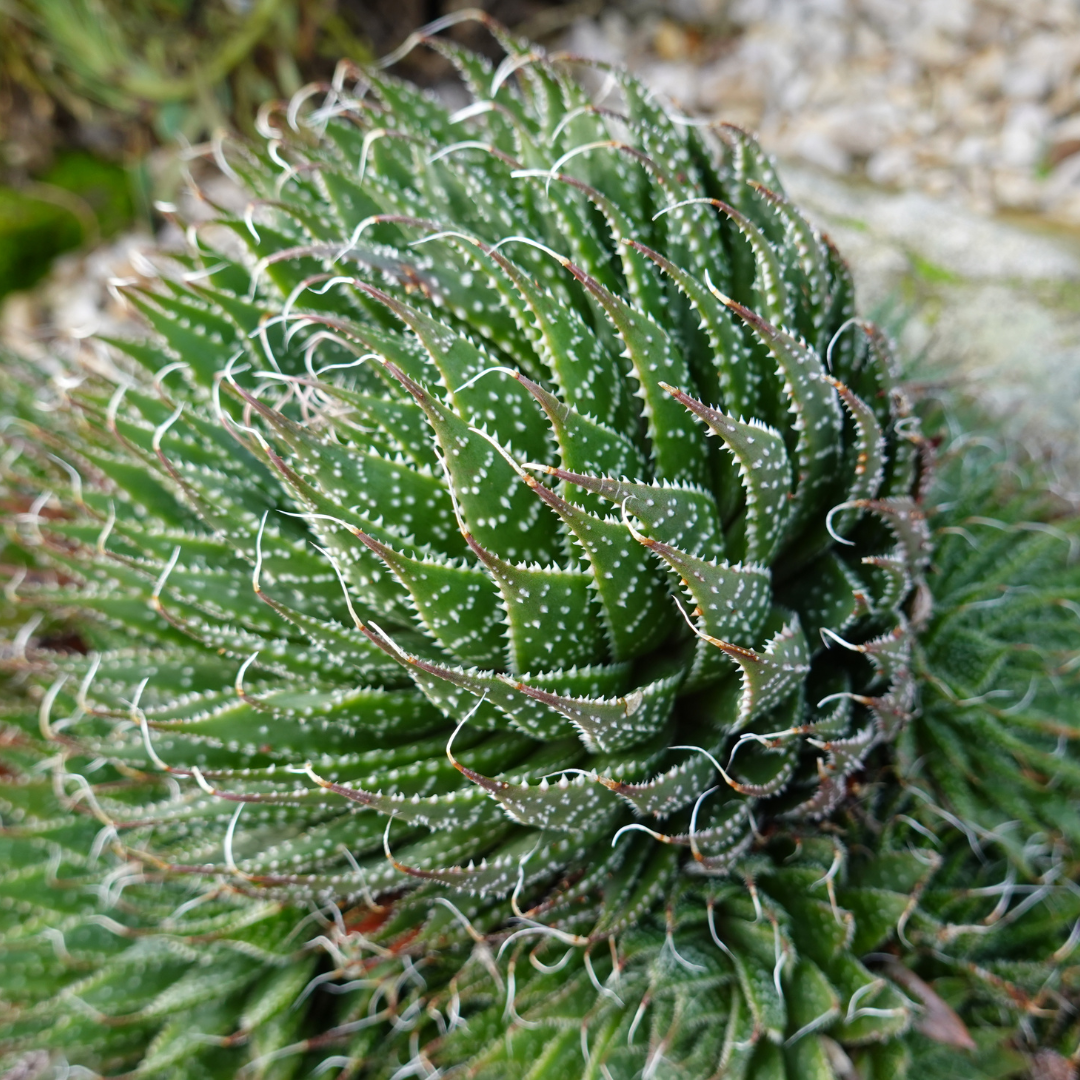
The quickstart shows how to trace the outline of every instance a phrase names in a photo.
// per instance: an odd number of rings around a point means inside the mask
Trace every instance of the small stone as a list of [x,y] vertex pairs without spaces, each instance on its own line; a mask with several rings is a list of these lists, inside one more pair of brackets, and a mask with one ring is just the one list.
[[1011,209],[1036,211],[1041,208],[1043,197],[1043,187],[1029,171],[1005,167],[994,169],[992,176],[994,193],[999,205]]
[[684,108],[696,100],[696,82],[692,68],[683,63],[654,61],[640,66],[638,70],[643,79],[662,95]]
[[835,142],[825,131],[807,126],[804,130],[795,132],[788,142],[788,151],[811,163],[836,174],[844,174],[850,170],[851,160],[850,155]]
[[992,158],[992,148],[989,140],[982,136],[971,134],[960,140],[956,146],[952,156],[953,162],[958,165],[971,167],[989,164]]
[[707,114],[718,114],[734,122],[744,122],[756,127],[763,110],[767,94],[767,88],[761,72],[755,72],[738,57],[726,57],[702,69],[700,73],[696,100],[698,107]]
[[691,34],[683,27],[669,19],[662,19],[658,24],[653,35],[653,46],[658,56],[665,61],[684,61],[689,58],[693,47],[693,40]]
[[1000,94],[1007,67],[1007,60],[1005,51],[1000,44],[995,44],[974,56],[965,67],[964,72],[965,81],[972,92],[985,97],[993,97]]
[[1000,160],[1007,166],[1015,168],[1034,168],[1040,158],[1048,133],[1050,118],[1049,112],[1043,106],[1031,103],[1020,103],[1010,110],[1000,137]]
[[875,183],[890,186],[909,186],[914,182],[916,165],[914,155],[909,145],[891,145],[880,150],[869,158],[866,168],[868,178]]

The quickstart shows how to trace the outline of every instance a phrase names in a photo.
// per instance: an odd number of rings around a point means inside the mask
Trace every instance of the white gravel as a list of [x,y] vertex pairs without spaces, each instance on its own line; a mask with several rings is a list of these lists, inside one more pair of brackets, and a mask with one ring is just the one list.
[[673,0],[605,7],[599,19],[579,21],[567,36],[569,49],[610,59],[627,59],[655,85],[691,110],[718,115],[756,130],[769,150],[846,176],[856,172],[879,184],[960,197],[979,210],[1030,211],[1080,226],[1080,5],[1070,0]]

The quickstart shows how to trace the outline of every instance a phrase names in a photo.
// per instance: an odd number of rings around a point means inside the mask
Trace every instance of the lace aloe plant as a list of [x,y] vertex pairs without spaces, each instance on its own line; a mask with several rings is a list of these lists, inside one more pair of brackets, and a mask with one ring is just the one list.
[[[932,940],[945,923],[918,901],[940,859],[924,819],[963,800],[936,771],[888,852],[849,859],[844,840],[874,833],[849,814],[899,733],[907,759],[951,731],[948,711],[917,724],[922,634],[939,645],[932,694],[996,676],[950,665],[958,624],[936,611],[929,583],[931,449],[900,387],[885,335],[855,317],[847,266],[785,196],[769,161],[745,132],[673,118],[628,74],[607,70],[602,106],[573,78],[575,61],[533,52],[492,25],[508,56],[499,68],[437,36],[423,38],[455,62],[475,102],[457,112],[381,71],[351,68],[259,118],[267,144],[215,150],[220,166],[251,193],[245,213],[190,232],[191,252],[152,286],[126,290],[154,332],[147,340],[106,342],[94,363],[50,382],[10,364],[7,478],[19,570],[8,586],[9,605],[37,613],[13,636],[5,798],[4,1035],[10,1059],[148,1076],[434,1075],[802,1078],[901,1075],[919,1046],[920,999],[895,971],[859,960],[876,947]],[[1045,755],[1039,723],[997,723],[982,752]],[[1072,577],[1051,598],[1055,649],[1068,649]],[[995,1032],[982,1075],[1016,1065]],[[934,1052],[967,1054],[972,1037],[957,1023]],[[1050,794],[1024,820],[1042,829],[1060,806]],[[1056,568],[1068,548],[1046,531],[1035,536]],[[1013,873],[1060,875],[1029,851]]]

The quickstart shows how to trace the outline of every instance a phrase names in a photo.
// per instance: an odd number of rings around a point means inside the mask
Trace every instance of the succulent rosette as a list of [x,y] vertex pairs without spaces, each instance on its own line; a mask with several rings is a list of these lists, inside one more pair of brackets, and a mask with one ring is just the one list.
[[[109,1076],[366,1076],[872,1078],[903,1076],[915,1054],[994,1077],[1021,1061],[1006,1044],[1017,1013],[1057,1014],[1036,991],[972,1034],[944,998],[905,966],[906,949],[957,967],[957,1006],[996,983],[954,944],[978,933],[952,919],[966,881],[995,868],[1017,881],[996,918],[1053,903],[1038,974],[1059,995],[1076,898],[1062,889],[1077,819],[1047,766],[1075,785],[1076,526],[1046,500],[1009,501],[999,469],[955,443],[939,474],[882,332],[854,315],[851,275],[833,247],[787,199],[770,162],[746,132],[674,116],[626,72],[540,52],[489,24],[508,55],[498,68],[433,32],[416,39],[452,60],[473,100],[459,111],[382,71],[340,65],[337,79],[259,114],[265,144],[215,146],[219,166],[250,195],[246,210],[189,230],[190,251],[150,285],[125,290],[153,331],[146,339],[103,342],[97,363],[51,379],[9,363],[6,483],[14,562],[4,787],[3,1060],[52,1068],[64,1060]],[[1043,628],[1038,658],[1016,648],[1019,619]],[[1002,765],[1024,779],[987,792]],[[1010,572],[1029,574],[1018,608]],[[942,523],[936,556],[928,514]]]

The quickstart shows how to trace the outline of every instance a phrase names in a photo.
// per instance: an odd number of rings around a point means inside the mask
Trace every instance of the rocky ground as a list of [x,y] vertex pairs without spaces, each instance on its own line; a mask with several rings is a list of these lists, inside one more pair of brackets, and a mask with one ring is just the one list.
[[629,61],[646,73],[650,81],[692,111],[715,113],[756,130],[776,154],[809,162],[840,176],[860,175],[878,184],[921,190],[936,196],[958,196],[981,211],[1031,211],[1080,226],[1080,6],[1071,0],[650,0],[635,0],[621,5],[604,5],[596,18],[578,20],[566,38],[573,50]]
[[1004,432],[1054,461],[1064,489],[1075,498],[1080,487],[1080,245],[1050,232],[988,218],[919,193],[894,193],[846,183],[803,166],[788,165],[784,173],[790,194],[828,231],[854,267],[862,309],[897,332],[903,354],[923,377],[958,382],[973,390],[1000,420]]

